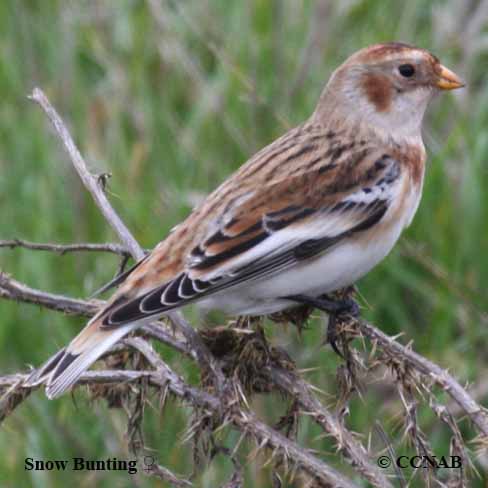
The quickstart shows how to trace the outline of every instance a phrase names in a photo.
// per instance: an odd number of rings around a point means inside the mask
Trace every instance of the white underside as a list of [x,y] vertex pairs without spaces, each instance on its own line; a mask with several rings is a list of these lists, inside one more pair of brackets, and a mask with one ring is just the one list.
[[275,276],[247,285],[242,285],[224,292],[215,294],[206,299],[199,301],[197,305],[203,309],[220,309],[231,314],[242,315],[257,315],[273,313],[290,307],[292,304],[289,300],[277,299],[281,297],[299,294],[310,296],[318,296],[351,285],[367,273],[388,254],[397,239],[401,229],[395,229],[388,238],[365,246],[359,245],[353,241],[340,244],[336,248],[313,260],[279,273]]
[[[393,222],[374,239],[362,242],[354,237],[340,243],[320,256],[261,280],[243,284],[212,295],[198,302],[197,306],[203,310],[218,309],[234,315],[260,315],[274,313],[290,307],[294,303],[279,297],[301,294],[315,297],[353,284],[366,274],[390,252],[405,227],[409,225],[418,206],[421,192],[412,192],[407,199],[406,210],[400,218]],[[391,208],[383,218],[388,219],[390,211],[395,210]]]

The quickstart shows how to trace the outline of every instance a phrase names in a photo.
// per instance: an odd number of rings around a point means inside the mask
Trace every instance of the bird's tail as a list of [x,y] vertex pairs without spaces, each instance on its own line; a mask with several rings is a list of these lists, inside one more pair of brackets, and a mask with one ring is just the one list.
[[120,339],[138,326],[138,322],[129,323],[113,328],[102,327],[103,316],[97,315],[85,327],[71,342],[67,347],[62,349],[48,360],[43,366],[33,372],[25,382],[26,386],[34,386],[42,383],[46,383],[46,394],[49,399],[58,397],[73,385],[84,371],[88,369],[98,358]]

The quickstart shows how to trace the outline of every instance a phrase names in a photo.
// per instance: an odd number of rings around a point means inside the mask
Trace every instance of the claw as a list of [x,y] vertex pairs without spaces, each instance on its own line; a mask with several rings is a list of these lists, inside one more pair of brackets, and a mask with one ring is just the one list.
[[337,345],[337,336],[338,338],[337,329],[337,314],[329,314],[329,321],[327,327],[326,338],[325,342],[329,344],[335,353],[343,359],[345,360],[344,354],[340,350]]
[[358,317],[360,313],[360,309],[358,304],[355,300],[350,298],[347,298],[341,301],[343,305],[342,311],[341,309],[338,313],[338,314],[343,315],[350,315],[354,318]]
[[330,344],[335,353],[339,355],[341,358],[345,359],[344,355],[339,349],[337,345],[337,318],[349,315],[355,318],[359,316],[360,310],[359,306],[356,301],[350,298],[346,298],[339,300],[333,300],[324,296],[319,298],[309,297],[302,295],[294,295],[292,296],[283,297],[286,299],[301,303],[307,304],[324,311],[329,314],[329,321],[326,336],[326,342]]

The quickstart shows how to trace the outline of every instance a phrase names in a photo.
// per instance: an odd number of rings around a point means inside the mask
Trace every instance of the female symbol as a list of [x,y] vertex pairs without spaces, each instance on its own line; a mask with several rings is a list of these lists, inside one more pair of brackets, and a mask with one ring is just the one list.
[[144,456],[143,461],[145,467],[144,468],[145,471],[148,472],[152,471],[154,466],[155,460],[152,456]]

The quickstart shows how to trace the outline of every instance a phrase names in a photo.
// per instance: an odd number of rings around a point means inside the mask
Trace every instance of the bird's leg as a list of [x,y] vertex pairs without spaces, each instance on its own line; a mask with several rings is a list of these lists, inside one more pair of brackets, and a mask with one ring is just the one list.
[[340,299],[331,299],[326,295],[318,297],[311,297],[304,295],[291,295],[283,298],[300,303],[310,305],[329,314],[329,321],[327,329],[326,339],[336,353],[343,358],[345,358],[337,346],[337,326],[338,318],[350,315],[355,318],[359,316],[359,307],[355,300],[348,297]]

